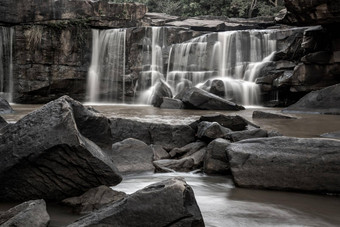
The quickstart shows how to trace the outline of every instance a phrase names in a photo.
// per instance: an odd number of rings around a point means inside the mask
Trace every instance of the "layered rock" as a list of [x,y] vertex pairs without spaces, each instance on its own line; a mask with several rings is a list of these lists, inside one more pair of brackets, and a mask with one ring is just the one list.
[[29,226],[44,227],[48,226],[50,221],[50,217],[46,209],[46,204],[44,200],[31,200],[18,205],[12,208],[7,211],[0,214],[0,225],[5,227],[6,226]]
[[7,126],[2,132],[0,139],[0,151],[2,158],[0,162],[0,179],[2,186],[0,189],[0,200],[9,200],[20,201],[31,199],[42,198],[50,200],[57,200],[81,194],[91,188],[101,185],[115,185],[121,181],[121,178],[113,164],[98,146],[83,135],[87,135],[95,140],[95,136],[92,137],[85,126],[92,123],[92,119],[99,124],[101,122],[94,119],[95,113],[84,115],[88,110],[83,107],[77,102],[66,96],[49,103],[24,117],[15,124]]
[[285,190],[298,190],[314,192],[327,192],[340,193],[340,187],[339,175],[340,165],[340,150],[339,152],[340,141],[325,139],[310,139],[283,137],[274,137],[265,139],[252,139],[230,144],[227,148],[231,169],[236,185],[241,187],[258,188]]
[[204,226],[204,222],[195,198],[194,193],[190,186],[181,178],[172,178],[149,186],[135,193],[120,201],[99,210],[80,219],[68,227],[79,226],[91,226],[95,225],[116,226],[168,226]]

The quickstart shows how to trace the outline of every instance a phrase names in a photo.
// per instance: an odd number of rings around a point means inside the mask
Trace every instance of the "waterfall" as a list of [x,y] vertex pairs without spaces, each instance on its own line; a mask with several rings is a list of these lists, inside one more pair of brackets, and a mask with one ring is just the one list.
[[212,92],[212,86],[223,82],[223,88],[219,87],[220,95],[239,104],[248,105],[252,105],[259,104],[260,91],[258,85],[256,85],[255,80],[263,67],[269,64],[272,55],[277,49],[276,41],[269,38],[273,31],[263,30],[251,30],[249,31],[232,31],[209,34],[199,37],[185,43],[173,45],[170,52],[167,76],[167,81],[172,87],[175,94],[186,86],[197,86]]
[[124,102],[125,86],[125,61],[126,29],[117,29],[101,30],[93,29],[92,32],[93,37],[92,46],[92,59],[88,74],[87,85],[87,97],[90,102],[100,102],[104,101],[109,102],[114,102],[119,100]]
[[13,28],[5,27],[0,27],[0,97],[1,97],[5,98],[8,102],[13,102],[13,65],[12,61],[13,57],[13,38],[14,30]]

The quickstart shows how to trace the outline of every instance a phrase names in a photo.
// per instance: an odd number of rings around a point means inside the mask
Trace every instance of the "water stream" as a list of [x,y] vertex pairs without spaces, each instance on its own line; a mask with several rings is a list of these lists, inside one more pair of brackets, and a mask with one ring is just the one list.
[[0,26],[0,97],[4,97],[7,101],[12,102],[13,100],[13,65],[12,61],[13,57],[13,39],[14,29],[9,27],[4,27]]

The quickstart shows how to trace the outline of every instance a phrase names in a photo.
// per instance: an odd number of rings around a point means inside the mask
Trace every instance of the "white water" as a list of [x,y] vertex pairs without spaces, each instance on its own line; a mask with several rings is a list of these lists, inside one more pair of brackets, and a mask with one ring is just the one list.
[[14,30],[13,28],[5,27],[0,27],[0,97],[1,97],[5,98],[8,102],[13,102],[13,65],[12,61],[13,57],[13,38]]
[[[121,29],[99,30],[93,29],[92,56],[91,64],[89,70],[87,84],[87,96],[89,102],[96,102],[103,101],[105,102],[120,101],[124,102],[125,86],[124,75],[125,77],[125,51],[126,29]],[[122,97],[120,97],[120,92],[122,92]]]

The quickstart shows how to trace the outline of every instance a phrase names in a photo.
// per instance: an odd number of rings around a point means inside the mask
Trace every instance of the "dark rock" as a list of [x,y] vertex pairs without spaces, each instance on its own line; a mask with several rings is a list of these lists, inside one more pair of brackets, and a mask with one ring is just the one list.
[[212,80],[210,87],[210,93],[214,94],[218,96],[223,97],[225,96],[225,91],[226,93],[224,84],[225,83],[221,80],[214,79],[216,80]]
[[165,150],[164,150],[162,146],[158,145],[150,145],[153,151],[153,158],[154,162],[156,160],[166,159],[170,158],[170,154]]
[[147,226],[151,227],[166,226],[193,226],[197,227],[204,226],[204,222],[198,206],[194,196],[194,193],[190,186],[181,178],[172,178],[149,186],[131,195],[119,202],[117,202],[109,206],[104,207],[99,210],[84,217],[72,224],[68,227],[85,226],[93,226],[97,225],[106,226]]
[[200,138],[204,139],[211,140],[219,138],[225,138],[231,131],[230,129],[223,127],[219,124],[216,122],[211,122],[201,121],[198,126],[197,137]]
[[266,130],[260,129],[250,129],[252,130],[248,130],[233,132],[229,133],[224,137],[234,142],[236,142],[247,139],[256,138],[268,137],[268,133]]
[[230,144],[230,141],[223,139],[217,139],[213,141],[208,145],[206,154],[204,160],[204,172],[210,174],[225,174],[229,172],[230,170],[229,162],[226,151],[226,147]]
[[131,173],[137,173],[150,171],[154,172],[154,167],[152,163],[153,159],[153,152],[152,148],[143,142],[136,139],[130,138],[116,143],[112,145],[112,150],[109,152],[107,152],[111,160],[119,171],[124,174]]
[[314,63],[319,64],[328,64],[333,63],[332,61],[332,57],[333,57],[331,52],[325,51],[319,51],[321,52],[312,53],[308,54],[301,59],[302,62],[308,64]]
[[190,155],[196,152],[207,145],[205,144],[207,143],[199,141],[197,142],[192,143],[185,145],[186,146],[180,148],[176,148],[172,149],[169,153],[171,158],[184,156],[185,155]]
[[167,85],[165,81],[161,80],[155,85],[155,89],[152,95],[151,102],[152,105],[156,107],[160,107],[163,102],[163,98],[165,97],[172,98],[172,93],[171,88]]
[[12,113],[14,112],[11,106],[10,105],[7,101],[7,100],[4,99],[0,97],[0,114],[7,114]]
[[184,94],[181,100],[185,103],[186,107],[191,108],[197,109],[212,110],[242,110],[245,108],[242,106],[240,106],[230,101],[224,99],[215,95],[205,91],[196,87],[194,87],[184,92]]
[[29,226],[44,227],[48,226],[50,221],[50,217],[46,209],[46,204],[44,200],[31,200],[18,205],[12,208],[7,211],[0,214],[0,226],[6,227],[13,226]]
[[8,125],[7,121],[0,116],[0,129],[4,128],[7,124]]
[[203,20],[194,18],[190,18],[182,21],[177,21],[166,23],[166,26],[172,26],[188,28],[193,30],[200,31],[213,31],[213,32],[217,31],[221,31],[225,30],[225,23],[224,21],[216,20]]
[[263,119],[298,119],[295,117],[291,117],[293,116],[286,115],[275,113],[260,111],[254,111],[252,115],[252,118]]
[[163,101],[160,107],[160,108],[167,109],[183,109],[184,107],[184,105],[182,101],[177,99],[168,98],[164,97],[166,98],[163,98]]
[[27,115],[16,123],[5,127],[0,138],[0,153],[2,158],[0,161],[0,179],[2,187],[0,189],[0,200],[24,200],[42,198],[52,200],[58,200],[67,197],[79,195],[91,188],[101,185],[115,185],[121,181],[121,177],[117,172],[113,164],[98,146],[83,136],[79,127],[76,119],[85,120],[84,115],[76,116],[80,113],[86,112],[86,108],[81,109],[81,105],[68,97],[64,96]]
[[84,214],[97,210],[106,205],[120,200],[126,197],[126,193],[112,190],[111,188],[103,185],[95,188],[91,189],[82,195],[78,197],[74,197],[65,199],[61,202],[65,205],[69,206],[73,208],[73,212],[80,214]]
[[199,121],[217,122],[218,123],[222,126],[226,128],[228,128],[234,131],[238,131],[245,130],[249,122],[245,119],[242,117],[238,115],[233,116],[220,114],[212,114],[208,115],[204,115],[200,117]]
[[297,190],[319,192],[325,192],[340,193],[340,149],[340,141],[325,139],[278,137],[264,139],[253,139],[231,144],[227,147],[227,150],[232,172],[236,185],[241,187],[258,188],[285,190]]
[[340,139],[340,131],[336,131],[336,132],[325,133],[319,136],[323,137],[328,138],[333,138]]
[[340,114],[340,83],[323,89],[322,90],[314,91],[308,94],[302,98],[296,103],[284,109],[283,112],[310,112],[324,114]]
[[191,142],[195,141],[195,132],[190,126],[184,125],[156,124],[156,123],[142,122],[128,119],[116,118],[111,118],[111,130],[114,142],[119,142],[125,139],[130,138],[134,138],[142,141],[148,144],[160,145],[167,150],[170,150],[176,147],[181,147]]

